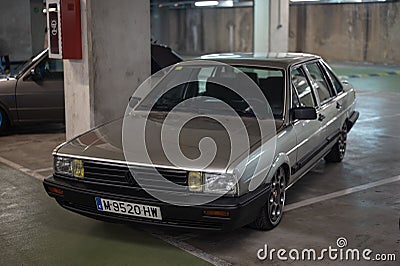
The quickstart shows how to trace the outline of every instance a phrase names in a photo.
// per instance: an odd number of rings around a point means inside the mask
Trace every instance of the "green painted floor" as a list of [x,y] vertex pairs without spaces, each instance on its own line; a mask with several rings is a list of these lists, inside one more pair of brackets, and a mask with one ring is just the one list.
[[400,71],[400,66],[395,67],[395,66],[386,67],[384,66],[366,66],[352,65],[332,64],[332,67],[337,75],[338,75],[343,79],[348,80],[354,87],[358,91],[386,91],[399,92],[400,75],[376,76],[370,76],[362,77],[350,78],[347,76],[361,74],[368,75],[381,74]]
[[67,211],[58,206],[55,201],[49,198],[44,191],[41,182],[18,171],[0,164],[0,193],[1,197],[0,212],[0,265],[207,265],[209,264],[142,231],[136,229],[132,226],[117,224],[107,223],[87,218]]

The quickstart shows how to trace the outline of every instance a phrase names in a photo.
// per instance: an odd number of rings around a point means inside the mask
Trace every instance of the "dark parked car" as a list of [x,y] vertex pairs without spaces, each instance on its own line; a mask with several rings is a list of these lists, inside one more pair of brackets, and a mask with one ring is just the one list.
[[[202,58],[217,60],[219,64],[210,65],[209,61],[185,62],[176,65],[155,87],[126,117],[132,125],[129,132],[137,141],[131,142],[132,150],[122,146],[122,118],[92,130],[59,146],[54,152],[54,174],[43,181],[48,194],[56,199],[61,206],[71,211],[99,219],[146,223],[198,229],[229,230],[249,224],[258,229],[264,230],[274,228],[282,218],[286,195],[286,189],[303,176],[323,158],[328,162],[341,162],[345,155],[347,134],[355,123],[359,115],[355,108],[355,92],[352,86],[339,80],[327,63],[317,56],[301,54],[279,54],[261,57],[245,54],[216,55]],[[249,146],[229,163],[225,159],[230,156],[229,137],[220,124],[201,117],[179,132],[180,148],[183,154],[197,158],[199,141],[206,137],[212,138],[222,155],[217,154],[212,163],[204,167],[195,162],[177,167],[164,155],[163,142],[159,137],[168,113],[179,104],[192,98],[202,102],[206,108],[193,110],[202,117],[205,112],[213,113],[228,124],[232,121],[233,113],[224,113],[220,108],[225,102],[235,110],[245,125],[248,135],[239,134],[239,138],[249,139]],[[273,118],[271,127],[276,128],[276,149],[268,148],[270,135],[261,135],[257,128],[258,121],[245,101],[227,87],[214,82],[217,78],[235,84],[241,75],[248,75],[257,86],[256,90],[263,94],[268,101]],[[207,203],[190,206],[172,204],[153,196],[153,191],[175,196],[184,202],[191,202],[194,197],[205,198],[220,194],[220,197]],[[136,147],[142,142],[140,134],[134,134],[136,128],[143,132],[141,125],[144,119],[151,130],[145,132],[146,146],[152,161],[150,165]],[[200,82],[188,82],[179,84],[153,101],[150,95],[175,80],[180,80],[187,75]],[[171,117],[173,121],[185,120],[187,113],[192,112],[193,105],[187,104]],[[171,183],[179,185],[179,189],[170,189],[167,182],[158,181],[150,168],[155,168],[159,174]],[[259,172],[256,161],[265,172],[257,187],[252,187],[252,183]],[[143,108],[150,102],[154,103],[147,120]],[[149,184],[145,188],[137,183],[142,178]],[[172,125],[165,122],[167,130],[174,130]],[[234,70],[228,71],[227,65],[234,66]],[[262,109],[268,109],[266,105],[258,106]],[[256,103],[260,100],[254,97]]]
[[[22,65],[16,70],[16,74],[6,77],[0,78],[0,133],[5,131],[8,126],[12,126],[16,124],[51,122],[65,122],[64,104],[63,60],[51,59],[48,56],[48,50],[46,49],[40,53],[31,60]],[[152,43],[151,48],[152,55],[151,62],[151,70],[152,74],[165,67],[182,61],[181,57],[168,47]]]

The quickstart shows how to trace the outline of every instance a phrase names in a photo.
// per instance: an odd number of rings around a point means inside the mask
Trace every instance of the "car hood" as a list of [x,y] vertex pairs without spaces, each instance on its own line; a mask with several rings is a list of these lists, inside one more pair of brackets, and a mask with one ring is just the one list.
[[8,82],[17,80],[15,78],[11,76],[3,75],[0,74],[0,82]]
[[0,92],[3,93],[13,93],[15,92],[15,88],[17,80],[15,78],[11,77],[2,78],[0,75]]
[[[122,145],[123,119],[118,119],[98,127],[63,144],[56,150],[56,154],[86,159],[120,162],[120,163],[128,161],[133,164],[140,165],[151,165],[161,167],[167,167],[176,168],[176,164],[170,161],[164,151],[161,136],[161,131],[166,114],[162,112],[154,112],[147,117],[139,112],[130,118],[133,126],[141,127],[142,137],[135,133],[135,137],[128,140],[129,144]],[[205,169],[199,165],[197,169],[201,169],[212,171],[225,171],[230,164],[241,155],[249,149],[242,150],[240,154],[231,154],[230,136],[222,125],[215,120],[204,117],[199,117],[186,123],[178,134],[180,150],[184,156],[193,160],[200,156],[199,143],[203,138],[208,137],[214,140],[217,149],[212,161]],[[243,117],[242,119],[247,131],[250,147],[250,152],[257,148],[261,145],[261,136],[257,120],[253,117]],[[239,130],[231,130],[230,133],[234,137],[238,137],[243,138],[243,131]],[[145,143],[148,156],[143,151],[138,148],[140,142]],[[269,125],[275,125],[278,129],[283,123],[279,121],[269,122]],[[186,119],[185,115],[178,115],[173,119]],[[224,119],[227,124],[231,118],[224,116],[219,119]],[[192,164],[188,169],[196,169],[197,166]],[[143,123],[144,119],[146,123],[145,130],[143,132]],[[125,159],[124,152],[129,155]]]

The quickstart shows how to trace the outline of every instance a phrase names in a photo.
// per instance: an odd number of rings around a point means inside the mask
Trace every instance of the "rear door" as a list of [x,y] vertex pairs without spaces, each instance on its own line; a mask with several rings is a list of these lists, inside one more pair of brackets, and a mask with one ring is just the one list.
[[[65,120],[64,107],[64,96],[63,73],[63,60],[49,59],[47,55],[34,65],[24,73],[18,81],[16,89],[16,100],[18,112],[18,115],[20,122],[61,122]],[[31,73],[32,70],[36,73],[36,79]]]
[[[324,137],[322,130],[321,122],[318,120],[296,120],[291,122],[297,137],[297,144],[296,148],[297,158],[296,170],[297,170],[312,160],[319,151],[324,141]],[[312,107],[317,108],[318,104],[314,92],[308,79],[305,70],[302,66],[291,69],[292,95],[292,107],[297,107],[301,106],[306,107]]]

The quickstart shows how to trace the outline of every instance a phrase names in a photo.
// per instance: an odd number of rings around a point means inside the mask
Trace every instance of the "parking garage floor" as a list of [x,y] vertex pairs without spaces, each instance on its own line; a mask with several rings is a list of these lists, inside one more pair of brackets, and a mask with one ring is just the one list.
[[367,262],[325,258],[321,261],[292,260],[282,261],[277,258],[260,260],[256,253],[267,245],[268,249],[314,249],[319,251],[330,246],[337,249],[337,238],[345,238],[347,242],[346,248],[363,250],[371,249],[374,254],[395,254],[397,261],[380,261],[377,265],[399,265],[400,257],[400,110],[399,106],[400,98],[400,68],[390,67],[336,65],[338,75],[344,76],[356,87],[360,117],[348,137],[348,151],[342,164],[326,164],[323,160],[288,191],[286,211],[280,225],[272,231],[262,232],[244,228],[228,233],[216,233],[181,231],[145,226],[112,224],[89,219],[64,210],[45,194],[40,179],[51,173],[51,150],[64,139],[63,127],[59,125],[43,128],[16,129],[7,136],[0,137],[0,193],[1,197],[0,214],[0,265],[29,264],[76,264],[201,265],[210,263],[218,265],[252,265],[256,264],[283,265],[289,264],[296,265],[326,264],[369,265]]

